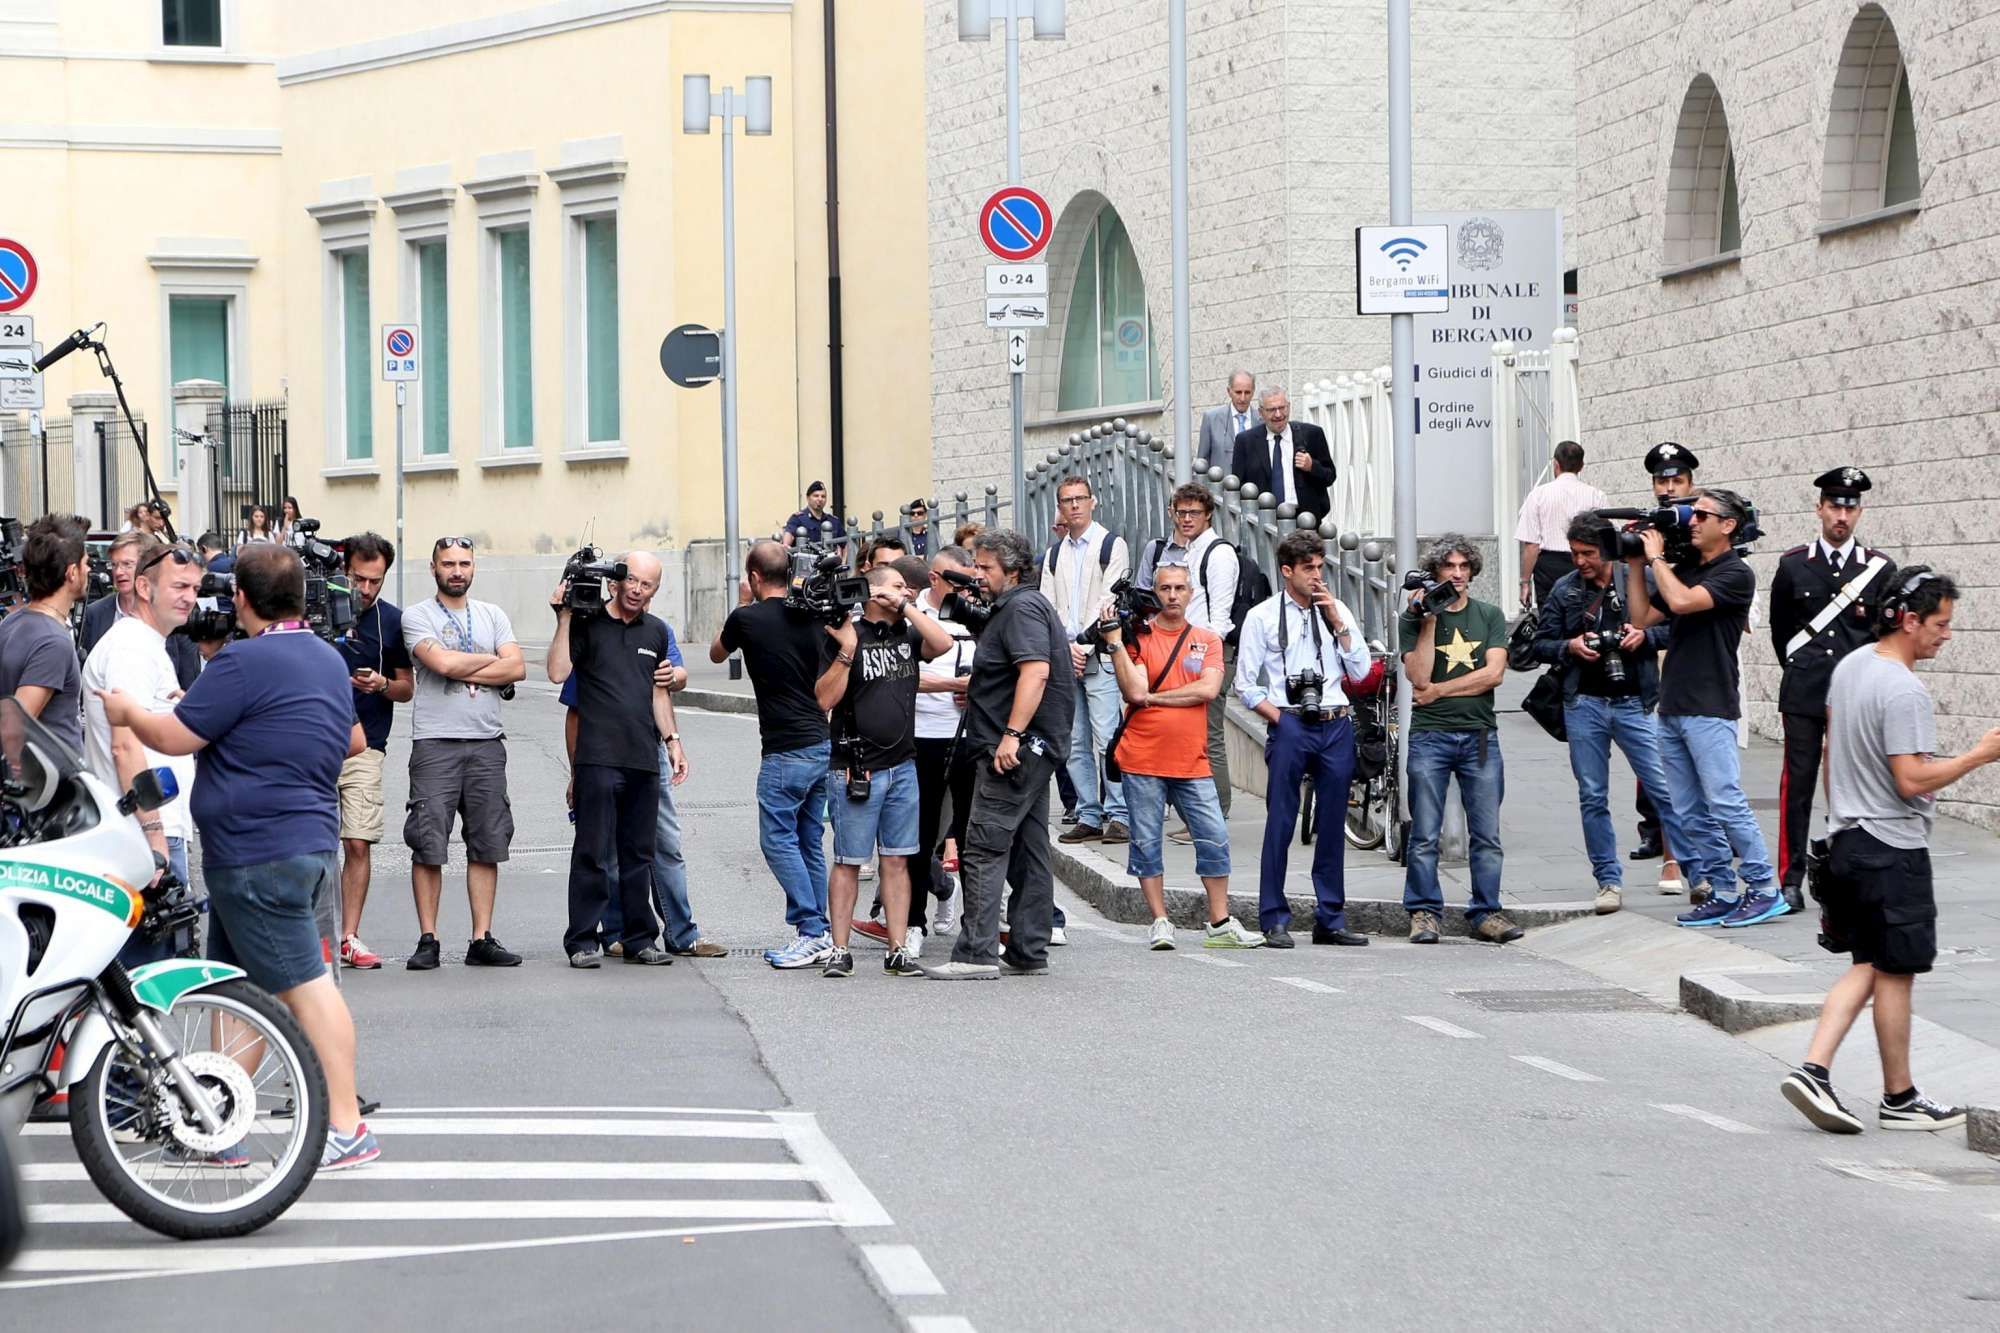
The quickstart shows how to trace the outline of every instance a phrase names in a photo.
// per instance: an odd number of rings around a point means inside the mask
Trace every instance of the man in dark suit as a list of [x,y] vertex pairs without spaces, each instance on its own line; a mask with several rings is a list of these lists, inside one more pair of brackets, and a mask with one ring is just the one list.
[[1827,697],[1834,667],[1849,653],[1874,644],[1878,608],[1896,586],[1897,566],[1886,554],[1860,545],[1854,536],[1862,511],[1862,494],[1873,486],[1865,471],[1841,466],[1814,479],[1821,495],[1815,511],[1823,533],[1819,539],[1781,555],[1771,589],[1770,629],[1782,672],[1778,703],[1784,735],[1784,763],[1781,781],[1778,868],[1784,896],[1800,912],[1812,802],[1825,738]]
[[1234,443],[1231,470],[1240,482],[1255,483],[1260,491],[1271,491],[1279,504],[1290,502],[1317,518],[1326,518],[1330,502],[1328,488],[1337,476],[1323,431],[1309,422],[1293,422],[1290,418],[1288,397],[1282,387],[1271,383],[1258,393],[1262,423],[1238,435]]
[[[108,555],[115,592],[88,604],[84,611],[80,641],[85,656],[120,616],[133,614],[136,608],[136,595],[133,586],[141,564],[164,547],[165,543],[151,534],[136,531],[121,534],[111,545]],[[200,673],[201,659],[195,644],[184,635],[177,633],[166,636],[166,647],[182,689],[189,688]]]

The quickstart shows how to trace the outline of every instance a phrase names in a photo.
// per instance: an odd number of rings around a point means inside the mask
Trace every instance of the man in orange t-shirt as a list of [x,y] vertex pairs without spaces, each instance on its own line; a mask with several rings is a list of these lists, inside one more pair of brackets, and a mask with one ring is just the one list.
[[1153,590],[1162,606],[1147,630],[1127,646],[1114,616],[1100,622],[1127,708],[1115,755],[1123,776],[1130,832],[1127,869],[1137,877],[1154,917],[1150,944],[1154,950],[1174,949],[1173,927],[1166,913],[1161,845],[1166,801],[1171,799],[1192,833],[1197,870],[1208,896],[1206,947],[1255,949],[1264,943],[1263,935],[1244,929],[1228,912],[1229,845],[1207,753],[1207,704],[1221,691],[1224,666],[1222,639],[1212,631],[1192,624],[1184,618],[1190,595],[1189,571],[1184,564],[1164,564],[1155,569]]

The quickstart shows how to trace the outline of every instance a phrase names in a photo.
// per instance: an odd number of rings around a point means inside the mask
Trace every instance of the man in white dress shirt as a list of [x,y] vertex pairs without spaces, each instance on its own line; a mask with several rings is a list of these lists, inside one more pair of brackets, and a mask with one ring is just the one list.
[[1094,624],[1111,585],[1127,575],[1131,559],[1125,541],[1094,520],[1095,499],[1089,480],[1072,475],[1059,483],[1057,494],[1061,536],[1044,557],[1040,590],[1052,601],[1068,632],[1077,696],[1067,772],[1078,793],[1078,821],[1058,839],[1066,845],[1085,842],[1127,843],[1126,808],[1119,783],[1099,780],[1102,755],[1123,716],[1123,701],[1112,666],[1098,647],[1076,642],[1078,634]]
[[1570,523],[1581,512],[1606,507],[1607,501],[1601,490],[1580,480],[1585,454],[1579,443],[1565,440],[1554,447],[1552,479],[1533,489],[1522,503],[1516,536],[1521,548],[1520,595],[1523,603],[1544,604],[1555,581],[1576,568],[1570,555],[1567,536]]

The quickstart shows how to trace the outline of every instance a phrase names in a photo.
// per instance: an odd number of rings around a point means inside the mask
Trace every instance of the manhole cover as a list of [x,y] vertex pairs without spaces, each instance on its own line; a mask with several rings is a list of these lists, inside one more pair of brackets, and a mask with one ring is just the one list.
[[1538,1013],[1667,1012],[1666,1008],[1628,989],[1600,989],[1516,990],[1463,990],[1451,992],[1457,997],[1494,1012]]

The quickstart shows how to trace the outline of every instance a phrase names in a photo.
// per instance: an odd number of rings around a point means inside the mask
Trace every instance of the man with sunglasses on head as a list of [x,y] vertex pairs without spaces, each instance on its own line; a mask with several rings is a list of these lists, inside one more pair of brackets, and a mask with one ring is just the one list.
[[412,852],[412,879],[421,938],[405,966],[410,970],[435,970],[441,962],[436,932],[443,876],[454,819],[461,820],[468,864],[466,878],[472,935],[464,961],[470,966],[513,967],[521,957],[504,948],[491,933],[499,864],[506,860],[514,828],[507,795],[505,735],[500,715],[500,690],[525,678],[525,663],[508,617],[497,605],[469,598],[476,565],[472,540],[460,535],[438,538],[430,564],[437,594],[403,611],[403,639],[415,666],[412,752],[405,840]]
[[[81,649],[87,655],[116,621],[135,613],[137,603],[134,588],[135,573],[140,560],[162,545],[160,539],[147,531],[131,531],[119,535],[109,547],[108,560],[113,581],[114,596],[102,597],[86,606],[80,636]],[[200,673],[202,657],[195,644],[182,635],[169,635],[167,641],[167,650],[182,689],[188,688]]]
[[[1740,705],[1739,648],[1755,593],[1755,575],[1736,547],[1751,538],[1752,509],[1739,494],[1711,487],[1693,493],[1689,524],[1693,555],[1687,564],[1671,565],[1664,556],[1664,533],[1650,525],[1642,532],[1643,554],[1628,558],[1626,602],[1633,626],[1643,630],[1672,616],[1657,705],[1661,758],[1687,846],[1674,846],[1698,899],[1698,906],[1676,918],[1683,927],[1744,927],[1775,919],[1790,910],[1778,888],[1761,829],[1741,785],[1737,733]],[[1657,587],[1649,593],[1643,578],[1651,571]]]

